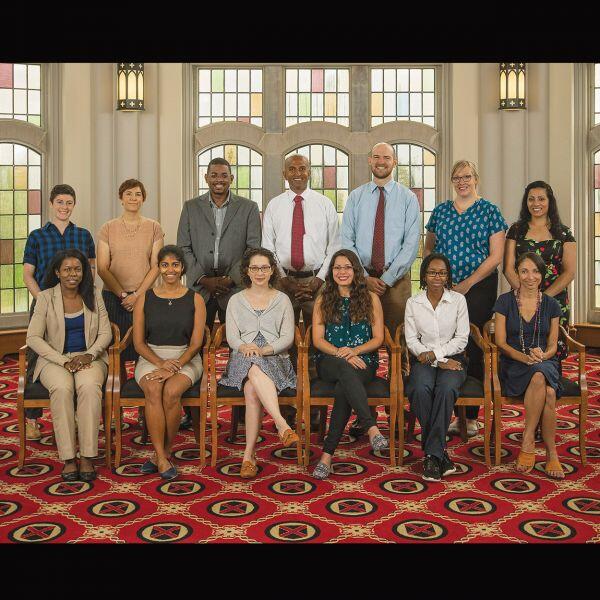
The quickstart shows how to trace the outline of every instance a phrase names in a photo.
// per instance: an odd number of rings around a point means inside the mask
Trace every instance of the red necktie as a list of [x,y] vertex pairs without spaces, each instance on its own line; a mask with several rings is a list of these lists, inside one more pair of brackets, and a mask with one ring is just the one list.
[[293,212],[291,243],[291,265],[294,270],[300,271],[304,265],[303,242],[303,237],[305,233],[304,222],[304,217],[302,203],[303,198],[298,194],[294,199],[295,204]]
[[378,204],[375,218],[373,240],[372,245],[372,251],[371,264],[374,270],[382,274],[385,264],[384,235],[384,221],[385,195],[383,187],[379,187],[380,192]]

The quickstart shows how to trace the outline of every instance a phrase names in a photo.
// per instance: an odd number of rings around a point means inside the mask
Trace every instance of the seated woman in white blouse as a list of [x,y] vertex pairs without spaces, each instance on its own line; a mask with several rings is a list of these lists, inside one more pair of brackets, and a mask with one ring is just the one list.
[[407,387],[407,394],[413,411],[421,424],[421,442],[425,457],[422,478],[429,481],[440,481],[442,476],[454,473],[457,469],[446,453],[446,434],[459,391],[466,378],[466,358],[463,353],[467,345],[469,334],[469,319],[465,296],[451,290],[452,278],[449,260],[443,254],[433,253],[423,259],[420,272],[421,289],[425,290],[407,300],[405,316],[405,340],[411,354],[410,361],[411,367]]

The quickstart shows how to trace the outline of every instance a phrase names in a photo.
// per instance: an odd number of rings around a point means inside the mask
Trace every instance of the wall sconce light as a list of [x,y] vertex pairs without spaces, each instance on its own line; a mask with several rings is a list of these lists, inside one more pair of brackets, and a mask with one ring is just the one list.
[[500,63],[499,79],[500,83],[500,99],[499,110],[515,110],[526,109],[526,90],[525,86],[526,80],[526,68],[525,63]]
[[117,110],[122,111],[144,111],[144,63],[128,63],[122,62],[117,64]]

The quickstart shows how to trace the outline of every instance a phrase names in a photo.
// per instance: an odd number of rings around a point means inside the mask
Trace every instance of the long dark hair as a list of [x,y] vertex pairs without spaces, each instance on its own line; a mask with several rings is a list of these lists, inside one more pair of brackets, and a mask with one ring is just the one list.
[[95,311],[94,284],[90,266],[87,257],[80,251],[74,248],[63,250],[56,253],[48,267],[46,272],[44,284],[46,289],[56,286],[60,281],[56,273],[61,267],[64,260],[68,258],[74,258],[78,259],[82,266],[82,279],[79,285],[78,291],[81,296],[86,307],[93,312]]
[[548,218],[550,222],[549,230],[554,239],[562,239],[565,233],[565,229],[561,221],[554,192],[549,184],[540,180],[529,183],[525,189],[523,197],[518,222],[517,220],[518,237],[524,236],[527,232],[531,218],[531,214],[527,204],[529,193],[532,189],[539,188],[544,189],[548,198]]
[[373,323],[373,305],[371,296],[367,288],[363,267],[355,253],[347,249],[341,249],[334,254],[330,263],[321,294],[322,298],[321,310],[323,321],[327,323],[341,323],[342,299],[337,284],[333,278],[333,268],[337,257],[342,256],[348,259],[352,266],[354,274],[351,286],[349,310],[351,321],[355,323],[365,320]]

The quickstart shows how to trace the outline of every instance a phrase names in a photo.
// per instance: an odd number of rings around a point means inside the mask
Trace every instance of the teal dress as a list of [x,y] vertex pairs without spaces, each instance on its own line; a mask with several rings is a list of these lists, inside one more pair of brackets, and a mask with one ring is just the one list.
[[[342,300],[341,312],[342,318],[340,323],[327,323],[325,327],[325,340],[338,348],[345,347],[353,348],[369,342],[373,338],[371,324],[366,320],[355,323],[351,322],[349,310],[350,298],[343,297]],[[372,352],[367,354],[361,354],[360,357],[368,367],[372,367],[376,370],[378,366],[378,352]],[[317,365],[324,354],[319,352],[316,357]]]

